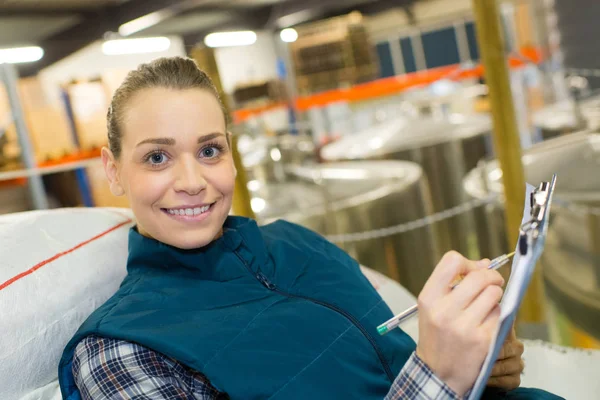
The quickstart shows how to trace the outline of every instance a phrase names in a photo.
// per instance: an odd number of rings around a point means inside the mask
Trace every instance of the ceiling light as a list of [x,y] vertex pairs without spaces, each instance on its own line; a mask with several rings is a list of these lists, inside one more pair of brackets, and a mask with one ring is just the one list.
[[119,27],[118,31],[120,35],[124,36],[128,36],[134,33],[141,31],[157,24],[164,20],[169,18],[175,14],[168,9],[166,10],[162,10],[151,13],[135,19],[124,24]]
[[158,52],[167,50],[170,46],[170,40],[165,37],[151,37],[149,38],[130,39],[108,40],[102,44],[102,50],[105,55],[115,55],[134,54]]
[[286,28],[280,32],[280,37],[282,41],[287,42],[289,43],[294,42],[298,39],[298,34],[296,30],[292,28]]
[[5,63],[21,63],[38,61],[43,57],[44,53],[43,49],[39,47],[35,46],[30,47],[14,48],[4,49],[0,49],[0,64]]
[[318,12],[314,9],[308,9],[289,14],[284,16],[277,19],[276,23],[278,27],[292,26],[301,24],[317,16]]
[[255,43],[257,38],[256,34],[252,31],[240,31],[236,32],[224,32],[212,33],[206,36],[204,40],[205,44],[209,47],[223,47],[242,46],[251,45]]

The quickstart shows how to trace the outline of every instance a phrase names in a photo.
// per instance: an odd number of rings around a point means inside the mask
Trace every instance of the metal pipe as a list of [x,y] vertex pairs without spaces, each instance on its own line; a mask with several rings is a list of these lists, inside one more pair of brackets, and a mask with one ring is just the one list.
[[[520,141],[512,95],[504,42],[502,36],[498,5],[496,1],[482,0],[473,0],[473,7],[479,48],[488,87],[493,121],[493,137],[495,150],[503,173],[502,179],[504,188],[505,208],[505,221],[508,240],[511,246],[516,245],[518,238],[519,228],[521,224],[525,187]],[[529,288],[521,306],[518,318],[519,322],[533,323],[542,321],[543,312],[542,305],[541,277],[538,268],[533,277]]]
[[[235,182],[233,201],[232,207],[234,214],[254,219],[255,215],[251,206],[251,197],[247,185],[247,176],[237,146],[237,136],[232,134],[231,137],[231,144],[233,161],[237,172]],[[213,48],[198,46],[191,50],[191,56],[195,59],[198,64],[210,77],[220,94],[226,113],[230,115],[230,107],[224,92]]]
[[[32,146],[21,103],[17,85],[18,79],[16,68],[13,64],[5,63],[0,65],[0,81],[4,82],[20,146],[22,159],[25,166],[28,170],[34,170],[36,166],[34,150]],[[35,209],[48,209],[49,207],[47,198],[42,179],[39,174],[33,174],[28,179],[28,184],[32,199]]]

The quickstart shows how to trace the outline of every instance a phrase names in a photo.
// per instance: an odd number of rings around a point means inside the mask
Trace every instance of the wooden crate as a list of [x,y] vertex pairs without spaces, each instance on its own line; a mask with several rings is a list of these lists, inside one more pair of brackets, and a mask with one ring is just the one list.
[[352,13],[346,16],[338,17],[302,26],[297,28],[299,36],[298,40],[290,45],[299,93],[304,94],[309,94],[325,90],[341,88],[375,79],[378,75],[378,69],[372,43],[363,24],[360,14]]

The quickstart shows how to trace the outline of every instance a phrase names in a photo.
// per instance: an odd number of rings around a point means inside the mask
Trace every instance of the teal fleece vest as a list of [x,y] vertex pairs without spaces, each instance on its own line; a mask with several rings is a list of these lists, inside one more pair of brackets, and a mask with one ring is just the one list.
[[[69,400],[82,399],[72,376],[72,360],[75,347],[86,336],[95,335],[138,343],[170,357],[205,375],[219,391],[228,393],[232,399],[383,399],[395,378],[415,348],[415,342],[399,328],[382,337],[377,334],[375,327],[392,316],[391,311],[361,272],[357,263],[343,251],[316,234],[296,225],[281,221],[259,228],[253,220],[230,216],[226,221],[224,235],[205,248],[187,251],[180,250],[140,235],[134,228],[129,233],[128,274],[118,292],[88,318],[65,348],[59,367],[59,380],[63,398]],[[547,392],[520,388],[510,393],[486,389],[483,399],[559,399]]]
[[117,293],[87,319],[66,347],[59,366],[59,379],[63,398],[70,400],[81,399],[71,373],[74,348],[80,340],[91,334],[135,342],[175,359],[206,376],[215,387],[235,399],[383,399],[404,364],[415,348],[415,342],[400,329],[381,337],[375,327],[392,316],[391,311],[361,272],[357,263],[345,253],[316,234],[296,225],[281,221],[259,228],[253,220],[230,216],[226,221],[224,235],[205,248],[188,251],[179,250],[141,235],[133,228],[129,237],[128,274]]

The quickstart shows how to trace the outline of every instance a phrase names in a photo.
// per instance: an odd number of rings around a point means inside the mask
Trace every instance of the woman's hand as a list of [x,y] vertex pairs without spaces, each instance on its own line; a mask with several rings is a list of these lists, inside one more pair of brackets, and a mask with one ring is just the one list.
[[493,367],[492,372],[487,384],[488,386],[500,388],[506,390],[512,390],[518,388],[521,382],[521,374],[524,369],[524,363],[522,359],[522,355],[524,351],[524,344],[518,340],[513,326],[503,346],[496,362]]
[[[474,384],[485,357],[500,315],[499,301],[503,292],[501,286],[505,283],[502,277],[497,271],[487,270],[490,260],[470,261],[456,252],[449,252],[441,260],[428,280],[418,298],[419,316],[419,339],[417,349],[417,356],[422,359],[435,374],[460,396],[464,395]],[[463,281],[453,291],[450,284],[460,275],[466,275]]]

